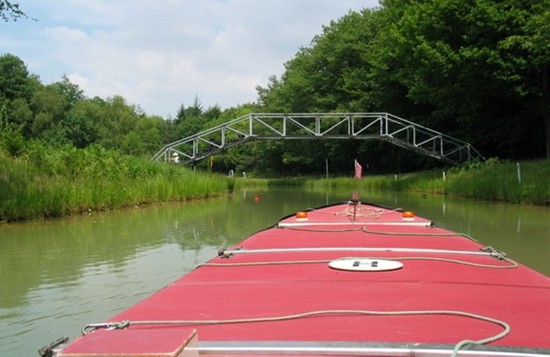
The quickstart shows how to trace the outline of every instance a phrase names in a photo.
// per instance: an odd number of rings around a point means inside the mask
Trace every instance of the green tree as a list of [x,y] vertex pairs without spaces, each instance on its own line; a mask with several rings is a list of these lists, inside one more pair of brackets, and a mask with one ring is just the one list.
[[[267,87],[257,87],[259,100],[268,110],[288,112],[303,111],[386,111],[470,142],[487,156],[499,156],[507,158],[530,158],[539,157],[550,152],[550,126],[548,62],[550,58],[550,8],[548,0],[520,1],[516,0],[488,1],[439,0],[435,1],[403,0],[382,0],[380,8],[351,13],[325,27],[322,33],[314,38],[310,46],[301,49],[295,57],[286,63],[283,75],[279,78],[271,76]],[[365,152],[381,150],[382,146],[365,141],[356,150]],[[424,166],[423,161],[403,155],[404,165],[416,160],[419,166]],[[337,143],[338,148],[347,144]]]
[[163,144],[161,140],[163,128],[165,123],[163,119],[157,116],[146,116],[138,119],[135,129],[125,136],[122,145],[122,151],[127,154],[138,155],[153,155]]
[[265,111],[280,112],[289,112],[286,109],[287,105],[284,98],[282,98],[279,94],[283,85],[281,80],[274,75],[270,75],[268,79],[267,87],[256,86],[256,90],[258,95],[258,102],[263,106]]
[[[310,46],[301,48],[295,57],[285,64],[285,71],[281,78],[270,76],[267,88],[257,87],[260,103],[265,106],[267,111],[280,112],[314,112],[379,110],[374,105],[371,93],[373,86],[371,75],[375,61],[373,53],[377,42],[377,35],[380,25],[377,21],[377,11],[370,9],[366,9],[360,12],[352,12],[323,28],[323,32],[314,38]],[[257,146],[265,149],[264,158],[259,165],[265,162],[272,167],[277,167],[284,172],[291,174],[306,174],[310,172],[324,172],[325,160],[330,159],[336,171],[341,163],[344,170],[343,155],[335,154],[337,146],[352,159],[362,143],[322,142],[308,140],[291,143],[281,143]]]
[[9,108],[8,112],[12,128],[16,129],[20,131],[24,137],[29,138],[31,135],[32,126],[34,117],[33,113],[27,100],[23,98],[17,98],[9,102]]
[[203,130],[206,120],[203,116],[197,116],[191,115],[193,116],[188,116],[185,120],[177,124],[176,128],[177,138],[184,138],[192,135],[198,133]]
[[[444,0],[428,2],[386,0],[381,2],[387,27],[380,37],[385,46],[379,47],[378,57],[381,63],[375,75],[387,87],[401,87],[405,96],[413,103],[416,109],[412,114],[425,124],[445,132],[471,141],[487,153],[509,157],[533,157],[542,154],[544,138],[540,129],[544,127],[543,116],[533,111],[534,101],[537,107],[546,107],[543,86],[529,85],[537,82],[542,84],[541,76],[548,64],[548,46],[543,46],[546,57],[517,46],[517,37],[531,39],[538,36],[530,32],[529,25],[533,16],[543,16],[542,4],[548,0],[537,0],[525,2],[515,0],[466,2],[458,0]],[[538,65],[532,66],[534,57],[539,59]],[[547,25],[542,27],[541,33],[549,31]],[[388,98],[390,104],[394,99]]]
[[23,98],[28,99],[31,95],[33,87],[33,81],[24,62],[18,57],[8,53],[0,56],[0,99],[7,100],[12,100],[18,98]]
[[83,148],[98,142],[100,138],[102,125],[104,125],[103,120],[105,113],[103,102],[96,99],[92,100],[81,100],[75,103],[67,113],[64,123],[65,132],[68,139],[76,148]]
[[527,3],[524,11],[519,10],[515,11],[521,19],[521,31],[511,34],[498,44],[504,59],[500,64],[499,68],[495,75],[500,79],[510,84],[511,91],[525,103],[525,107],[533,107],[535,115],[544,117],[545,133],[546,158],[550,160],[550,71],[549,67],[550,57],[550,0],[540,0]]
[[197,95],[194,98],[192,106],[186,107],[182,104],[179,108],[174,122],[175,126],[174,130],[175,138],[180,139],[197,133],[203,130],[204,126],[208,121],[213,120],[219,115],[219,107],[209,108],[208,112],[203,114],[203,107]]
[[51,87],[64,96],[66,100],[67,105],[66,110],[70,110],[73,106],[79,102],[87,98],[85,98],[84,92],[77,84],[71,83],[67,76],[63,75],[61,81],[58,81],[52,84]]
[[221,116],[222,112],[222,110],[220,106],[219,105],[215,105],[210,107],[203,113],[203,115],[208,122],[214,120],[215,120]]
[[120,96],[114,96],[103,101],[105,116],[102,121],[102,125],[100,129],[100,142],[105,148],[112,149],[120,149],[121,147],[123,138],[128,134],[135,129],[139,117],[136,111],[136,107],[127,104],[126,100]]
[[174,122],[176,125],[185,120],[187,114],[186,113],[186,109],[183,104],[181,104],[176,114],[176,118],[175,118]]
[[34,93],[31,99],[31,107],[36,116],[32,128],[32,132],[33,136],[51,142],[58,142],[60,137],[64,137],[64,133],[61,133],[62,127],[62,123],[67,105],[67,101],[63,94],[58,91],[53,85],[50,85],[42,87]]
[[187,114],[190,116],[196,116],[196,117],[200,116],[203,112],[202,104],[201,104],[200,100],[197,95],[195,95],[193,103],[193,105],[187,109]]
[[260,102],[273,111],[294,112],[305,112],[347,110],[365,111],[371,104],[369,93],[372,84],[368,74],[372,72],[373,48],[376,44],[379,23],[374,19],[377,15],[376,10],[366,9],[361,12],[352,12],[336,21],[331,22],[329,26],[324,27],[322,33],[314,38],[310,46],[301,48],[295,57],[285,64],[285,71],[279,80],[276,76],[270,76],[267,88],[257,87]]

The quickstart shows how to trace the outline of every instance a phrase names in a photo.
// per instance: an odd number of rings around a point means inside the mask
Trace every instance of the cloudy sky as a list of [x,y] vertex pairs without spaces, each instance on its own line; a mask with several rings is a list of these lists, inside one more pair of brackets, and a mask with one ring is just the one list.
[[44,84],[59,81],[64,74],[74,83],[78,84],[88,97],[121,95],[131,104],[139,105],[148,115],[174,116],[180,105],[191,106],[196,94],[205,108],[218,104],[224,108],[255,101],[257,97],[255,89],[257,85],[265,86],[270,75],[282,75],[284,63],[294,57],[300,47],[309,45],[314,36],[322,32],[322,26],[340,18],[351,10],[358,11],[364,8],[377,6],[377,0],[48,0],[19,0],[20,8],[38,21],[22,19],[16,22],[0,23],[0,54],[10,53],[19,57],[25,62],[30,73],[38,75]]

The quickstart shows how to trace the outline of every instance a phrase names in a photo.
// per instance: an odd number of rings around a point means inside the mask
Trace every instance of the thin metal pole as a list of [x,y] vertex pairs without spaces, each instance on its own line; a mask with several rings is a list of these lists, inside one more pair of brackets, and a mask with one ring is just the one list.
[[384,247],[305,247],[303,248],[279,248],[257,249],[230,249],[223,251],[223,255],[251,254],[274,253],[293,253],[316,252],[360,252],[409,253],[443,254],[465,255],[484,256],[497,256],[499,253],[481,251],[457,250],[414,248]]

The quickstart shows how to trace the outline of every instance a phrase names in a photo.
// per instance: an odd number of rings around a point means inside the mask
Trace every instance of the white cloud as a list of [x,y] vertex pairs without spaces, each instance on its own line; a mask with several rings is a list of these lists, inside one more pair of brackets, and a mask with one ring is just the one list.
[[[28,14],[39,19],[37,23],[28,24],[28,29],[3,35],[0,39],[12,48],[5,50],[19,56],[29,65],[29,71],[40,76],[46,82],[59,80],[64,73],[91,97],[121,95],[132,104],[140,105],[148,114],[173,115],[181,104],[190,105],[197,94],[204,107],[218,104],[225,108],[256,100],[256,85],[265,85],[270,75],[281,75],[283,64],[294,56],[300,47],[309,45],[314,36],[322,31],[322,27],[344,15],[349,11],[377,5],[377,0],[351,0],[345,1],[319,0],[135,0],[131,2],[106,0],[60,0],[46,3],[41,0],[28,0],[23,7]],[[29,46],[20,45],[24,40]]]
[[89,79],[78,74],[74,73],[70,74],[67,74],[67,77],[71,83],[76,84],[83,90],[86,91],[90,90],[89,89],[89,83],[90,83]]

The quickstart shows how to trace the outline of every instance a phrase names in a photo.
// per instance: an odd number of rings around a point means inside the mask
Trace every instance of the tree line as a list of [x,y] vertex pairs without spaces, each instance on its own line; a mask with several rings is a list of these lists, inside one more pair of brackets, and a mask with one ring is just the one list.
[[[379,8],[350,13],[325,27],[309,46],[301,48],[294,58],[286,63],[284,72],[280,77],[272,76],[267,86],[258,88],[261,103],[272,110],[281,112],[372,111],[388,112],[469,142],[486,156],[514,159],[550,158],[550,98],[549,77],[550,45],[550,2],[546,0],[521,1],[517,0],[490,1],[436,0],[381,0]],[[374,143],[363,143],[356,151],[369,157],[368,162],[381,166],[386,161],[400,161],[399,168],[418,160],[406,153],[396,152],[391,156],[383,153],[387,150]]]
[[[349,13],[325,26],[320,34],[286,63],[282,76],[271,76],[267,85],[257,87],[258,101],[223,110],[216,105],[204,109],[197,96],[189,107],[182,104],[174,118],[146,115],[139,106],[128,104],[122,96],[87,98],[79,87],[64,77],[52,84],[42,84],[37,76],[29,73],[23,61],[13,53],[0,56],[0,124],[3,146],[13,155],[17,155],[29,140],[37,140],[49,146],[70,146],[80,148],[96,145],[134,155],[151,155],[165,144],[251,112],[388,112],[469,142],[487,157],[510,159],[550,158],[550,95],[548,66],[550,59],[550,0],[465,1],[461,0],[381,0],[378,8]],[[350,163],[356,158],[371,172],[397,172],[433,167],[435,162],[381,142],[343,140],[339,141],[287,141],[254,142],[230,150],[198,165],[218,171],[238,170],[290,175],[323,173],[328,162],[333,173],[350,173]]]
[[64,75],[59,81],[49,84],[42,84],[37,76],[29,73],[25,64],[19,57],[11,54],[0,55],[0,124],[5,142],[9,141],[13,143],[10,150],[15,156],[23,146],[22,141],[37,140],[47,145],[61,147],[65,145],[83,148],[96,144],[108,149],[115,149],[125,154],[138,155],[151,155],[166,143],[201,130],[204,124],[221,116],[223,112],[217,105],[204,110],[197,97],[190,107],[181,106],[175,118],[165,118],[147,115],[139,106],[130,104],[121,96],[102,98],[98,97],[88,98],[80,88]]

